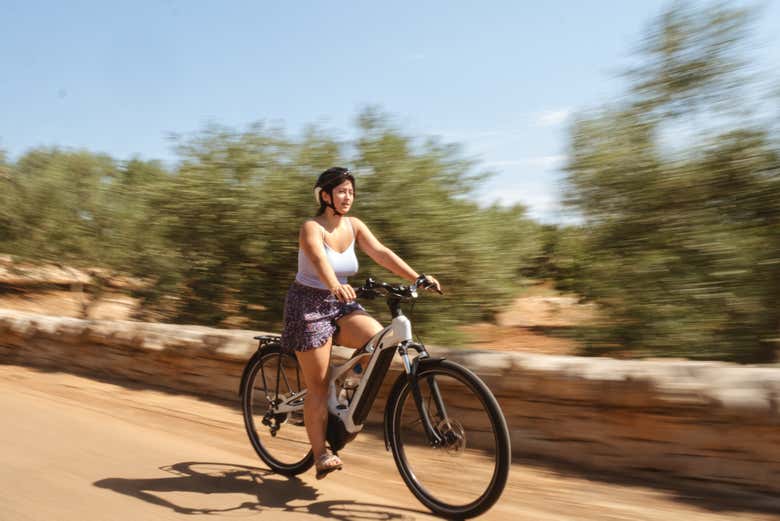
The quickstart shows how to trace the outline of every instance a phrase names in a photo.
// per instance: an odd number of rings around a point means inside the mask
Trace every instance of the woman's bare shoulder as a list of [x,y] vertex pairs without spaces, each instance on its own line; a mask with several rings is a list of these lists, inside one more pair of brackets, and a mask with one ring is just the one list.
[[318,230],[322,226],[313,218],[311,218],[304,221],[301,226],[301,230],[304,231],[314,230]]
[[322,235],[322,227],[315,219],[311,218],[303,222],[300,228],[299,234],[301,238],[306,237],[313,237]]
[[358,218],[353,216],[349,216],[350,221],[355,229],[357,230],[358,229],[367,228],[367,227],[363,221]]

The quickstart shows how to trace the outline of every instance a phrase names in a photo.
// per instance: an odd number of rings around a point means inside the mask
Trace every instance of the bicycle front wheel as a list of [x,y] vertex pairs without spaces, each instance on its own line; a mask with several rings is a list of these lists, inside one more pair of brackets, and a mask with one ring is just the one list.
[[253,447],[262,460],[274,471],[289,476],[296,475],[306,471],[313,465],[313,458],[303,419],[303,397],[300,401],[300,407],[291,412],[279,412],[277,406],[280,401],[299,395],[303,389],[303,376],[296,357],[292,354],[282,351],[280,346],[271,344],[259,350],[249,362],[241,391],[243,413],[246,430]]
[[474,517],[486,511],[498,500],[506,484],[511,458],[509,434],[504,417],[495,398],[487,387],[474,373],[455,363],[445,360],[422,360],[418,372],[418,381],[422,408],[427,412],[433,427],[443,441],[438,447],[432,445],[424,429],[423,421],[406,374],[400,375],[389,398],[386,419],[387,436],[398,469],[403,479],[414,495],[427,507],[439,515],[457,518]]

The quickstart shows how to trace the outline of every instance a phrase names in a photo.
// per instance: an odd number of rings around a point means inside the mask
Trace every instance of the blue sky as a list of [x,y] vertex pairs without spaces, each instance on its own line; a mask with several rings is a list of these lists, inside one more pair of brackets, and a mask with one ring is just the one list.
[[[559,220],[557,197],[566,145],[566,123],[574,112],[610,101],[622,90],[617,74],[626,65],[646,26],[668,1],[531,1],[253,2],[138,1],[132,3],[3,1],[0,22],[0,145],[13,159],[34,146],[51,145],[105,152],[121,160],[136,156],[174,161],[168,135],[195,132],[211,121],[239,129],[259,120],[280,124],[293,136],[309,123],[317,123],[347,139],[354,133],[354,118],[363,107],[374,104],[393,116],[403,131],[416,136],[436,135],[464,146],[464,151],[498,174],[476,194],[480,202],[526,203],[532,216],[547,221]],[[768,1],[757,29],[758,59],[769,67],[780,63],[780,1]]]

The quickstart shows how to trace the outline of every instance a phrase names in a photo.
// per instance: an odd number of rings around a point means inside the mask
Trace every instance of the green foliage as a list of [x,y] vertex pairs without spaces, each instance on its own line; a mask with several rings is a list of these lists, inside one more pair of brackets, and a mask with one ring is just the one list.
[[[511,299],[516,289],[521,270],[530,263],[540,245],[537,235],[538,226],[526,217],[523,207],[482,209],[466,198],[482,179],[482,175],[467,175],[474,165],[460,157],[458,149],[431,140],[420,145],[385,123],[386,118],[364,116],[361,121],[364,134],[358,142],[356,164],[361,173],[357,189],[356,211],[382,241],[419,271],[435,274],[447,289],[448,299],[425,299],[419,330],[442,341],[457,341],[452,326],[460,323],[489,318]],[[379,272],[371,262],[361,259],[361,275]]]
[[720,3],[698,7],[691,2],[682,1],[676,3],[653,22],[640,49],[641,65],[629,71],[629,77],[632,81],[632,92],[645,113],[656,110],[663,116],[670,117],[690,115],[695,110],[730,109],[728,101],[741,90],[741,86],[746,78],[740,77],[747,63],[743,57],[744,45],[755,12],[748,9],[732,8]]
[[[491,316],[513,295],[517,279],[540,249],[538,226],[527,218],[522,207],[481,209],[468,198],[484,176],[475,172],[475,165],[462,158],[457,146],[414,139],[393,128],[388,116],[369,108],[358,117],[359,135],[353,143],[343,143],[316,127],[309,128],[300,139],[290,139],[279,130],[256,125],[243,133],[213,125],[192,136],[176,138],[180,162],[168,170],[158,163],[133,160],[124,163],[86,152],[32,150],[13,165],[0,161],[0,181],[4,186],[0,210],[0,250],[39,260],[103,266],[146,279],[150,284],[138,293],[144,300],[144,318],[218,325],[238,316],[247,318],[246,327],[275,328],[281,323],[285,295],[297,269],[298,234],[301,224],[317,212],[311,193],[317,174],[332,165],[350,165],[357,173],[357,196],[354,215],[366,221],[377,237],[419,271],[437,275],[447,290],[446,298],[425,298],[418,306],[414,317],[425,340],[458,342],[452,326]],[[361,255],[361,272],[352,282],[360,284],[367,274],[390,281],[396,278]],[[375,303],[374,310],[387,319],[383,303]]]
[[0,148],[0,243],[10,239],[11,235],[15,230],[16,218],[13,211],[12,198],[15,192],[14,183],[11,177],[11,166],[7,163],[5,152]]
[[554,281],[557,289],[570,293],[589,294],[588,289],[582,286],[586,279],[583,274],[585,258],[584,247],[588,231],[585,227],[573,226],[543,225],[539,231],[540,248],[529,266],[523,271],[530,278]]
[[106,242],[104,217],[107,204],[107,189],[116,174],[116,166],[113,160],[106,156],[98,156],[83,152],[64,152],[56,150],[34,150],[25,155],[18,163],[7,167],[9,171],[5,179],[3,220],[4,224],[3,242],[9,245],[9,250],[20,255],[60,261],[76,261],[87,258],[96,260],[102,253],[100,246]]
[[754,362],[771,360],[780,331],[779,282],[780,278],[779,219],[780,149],[772,128],[749,116],[758,110],[733,95],[744,86],[744,62],[739,51],[749,12],[719,6],[697,10],[683,4],[664,13],[646,40],[642,63],[631,75],[635,83],[624,100],[597,113],[583,116],[571,128],[567,202],[583,216],[585,229],[581,239],[581,249],[574,248],[565,255],[577,267],[573,287],[602,304],[611,322],[589,339],[589,353],[630,352],[636,355],[674,356]]

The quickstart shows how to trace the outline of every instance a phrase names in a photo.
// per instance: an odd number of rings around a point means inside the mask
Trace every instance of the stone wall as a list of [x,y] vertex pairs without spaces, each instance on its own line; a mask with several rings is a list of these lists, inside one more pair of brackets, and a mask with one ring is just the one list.
[[[780,494],[780,368],[746,367],[714,362],[666,361],[627,361],[610,359],[432,349],[432,353],[461,363],[480,375],[496,395],[508,421],[515,455],[558,459],[583,467],[619,472],[690,479],[698,483],[737,485]],[[92,321],[0,310],[0,363],[20,363],[108,377],[118,377],[184,392],[236,401],[240,376],[244,365],[258,345],[252,338],[261,332],[119,321]],[[380,423],[386,394],[401,367],[395,365],[373,410],[368,423]],[[335,358],[344,358],[350,350],[335,348]]]

